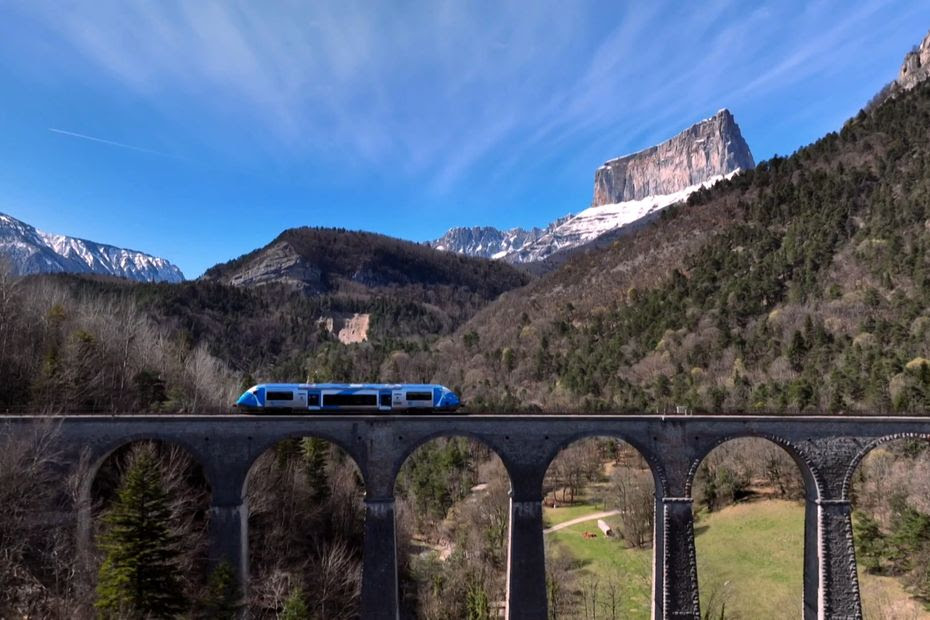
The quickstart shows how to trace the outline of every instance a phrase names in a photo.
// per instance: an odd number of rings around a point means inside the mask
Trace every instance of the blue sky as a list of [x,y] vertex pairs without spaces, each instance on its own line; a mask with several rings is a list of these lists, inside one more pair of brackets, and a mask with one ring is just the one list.
[[308,224],[371,230],[418,241],[434,238],[456,225],[536,226],[589,205],[595,168],[607,159],[654,144],[726,106],[733,112],[757,160],[791,151],[838,127],[896,74],[905,53],[930,30],[930,3],[919,1],[744,2],[615,2],[497,1],[290,2],[111,0],[78,1],[0,0],[0,210],[45,230],[142,250],[171,259],[191,278],[212,265],[264,245],[285,228]]

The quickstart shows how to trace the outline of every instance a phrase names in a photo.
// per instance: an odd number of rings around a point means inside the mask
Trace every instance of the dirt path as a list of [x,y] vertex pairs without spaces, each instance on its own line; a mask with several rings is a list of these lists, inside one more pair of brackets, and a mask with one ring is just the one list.
[[621,513],[619,510],[609,510],[611,511],[606,511],[590,513],[561,523],[549,528],[544,529],[543,533],[546,534],[566,528],[579,523],[603,518]]

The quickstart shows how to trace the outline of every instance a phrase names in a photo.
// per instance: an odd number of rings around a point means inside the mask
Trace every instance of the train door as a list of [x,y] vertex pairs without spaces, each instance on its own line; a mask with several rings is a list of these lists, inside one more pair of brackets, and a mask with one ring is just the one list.
[[387,390],[382,390],[379,394],[378,409],[381,411],[391,411],[392,407],[392,395],[391,391]]

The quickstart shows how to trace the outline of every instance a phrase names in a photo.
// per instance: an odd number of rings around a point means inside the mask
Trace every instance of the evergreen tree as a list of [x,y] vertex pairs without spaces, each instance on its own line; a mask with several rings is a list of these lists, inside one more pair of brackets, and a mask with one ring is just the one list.
[[100,545],[106,556],[99,572],[96,606],[103,617],[143,616],[154,617],[172,617],[185,610],[187,606],[178,572],[179,538],[170,528],[169,496],[164,486],[153,446],[147,445],[136,451],[121,484],[114,506],[104,518],[105,530]]
[[868,573],[876,573],[880,571],[884,552],[884,540],[877,521],[868,514],[862,511],[856,511],[853,516],[853,526],[855,537],[857,559]]
[[235,572],[228,561],[223,561],[211,572],[207,586],[207,593],[202,602],[202,613],[200,617],[212,620],[232,620],[237,617],[240,607],[239,602],[241,595]]
[[327,470],[327,462],[329,461],[330,445],[326,440],[314,437],[306,437],[301,439],[300,446],[311,491],[313,501],[318,504],[329,498],[330,492],[329,478]]
[[309,620],[310,616],[310,612],[302,590],[298,585],[293,589],[285,602],[279,617],[282,620]]

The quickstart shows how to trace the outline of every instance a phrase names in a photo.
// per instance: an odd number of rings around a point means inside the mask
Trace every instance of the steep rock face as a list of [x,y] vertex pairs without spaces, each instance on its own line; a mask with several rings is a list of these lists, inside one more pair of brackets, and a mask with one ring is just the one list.
[[929,31],[918,47],[913,50],[906,55],[898,76],[896,83],[902,90],[909,90],[930,76],[930,33]]
[[562,217],[543,228],[500,230],[489,227],[455,228],[430,244],[436,249],[502,260],[512,263],[542,262],[555,254],[584,246],[605,234],[617,232],[655,214],[663,208],[684,200],[694,191],[707,187],[742,170],[754,167],[753,157],[731,113],[724,109],[711,118],[697,123],[666,142],[631,155],[608,161],[596,171],[593,204],[579,213]]
[[321,292],[325,290],[321,268],[304,259],[288,241],[282,240],[269,245],[263,253],[229,276],[227,282],[234,286],[249,287],[272,283],[281,283],[310,292]]
[[636,153],[608,161],[595,172],[593,207],[638,200],[651,196],[672,194],[740,169],[754,168],[752,155],[731,113],[724,108],[714,116],[696,124],[667,141]]
[[46,233],[13,217],[0,213],[0,256],[7,260],[16,274],[22,275],[44,273],[88,273],[115,276],[140,281],[153,282],[157,281],[176,282],[183,281],[184,277],[180,269],[167,260],[144,253],[66,236]]

